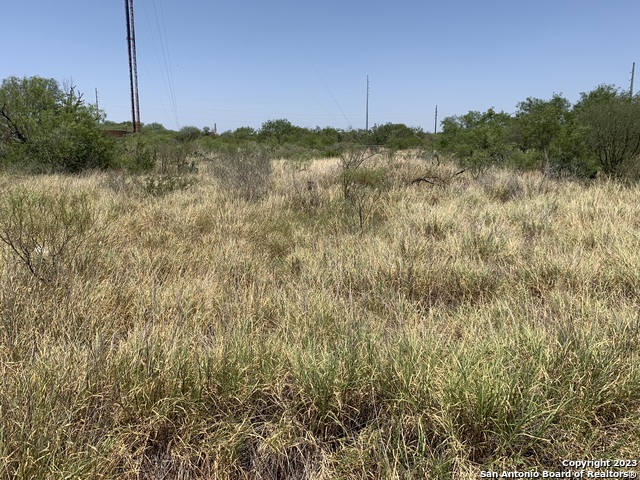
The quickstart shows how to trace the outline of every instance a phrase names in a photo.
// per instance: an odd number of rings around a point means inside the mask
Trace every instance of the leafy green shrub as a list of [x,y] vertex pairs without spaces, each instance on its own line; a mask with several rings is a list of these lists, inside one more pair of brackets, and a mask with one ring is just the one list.
[[137,173],[148,172],[154,168],[157,160],[158,155],[156,151],[147,144],[149,143],[139,136],[134,136],[126,139],[120,144],[121,150],[119,155],[118,166],[125,169],[131,173]]
[[640,152],[640,98],[630,98],[627,94],[610,87],[603,86],[588,94],[582,94],[582,99],[578,106],[578,120],[585,128],[585,142],[589,152],[593,155],[602,171],[606,175],[620,178],[627,174],[633,175],[633,164],[637,163]]
[[181,142],[186,143],[194,141],[203,136],[203,132],[198,128],[194,126],[186,126],[181,128],[177,135],[177,140]]
[[36,172],[63,172],[74,173],[87,169],[103,169],[111,166],[115,158],[115,143],[104,135],[97,124],[101,114],[91,106],[86,106],[81,95],[75,91],[75,87],[70,87],[69,92],[63,92],[56,80],[37,77],[19,79],[15,76],[2,81],[0,88],[0,141],[5,161],[15,167]]
[[159,169],[164,174],[172,174],[195,173],[198,171],[195,160],[191,159],[195,154],[192,144],[165,143],[155,148],[156,157],[159,161]]
[[512,121],[511,117],[503,112],[496,112],[492,107],[484,113],[472,111],[462,116],[446,117],[442,123],[443,127],[438,148],[453,153],[462,163],[464,167],[474,170],[486,168],[491,165],[502,163],[514,149],[509,136],[509,127]]
[[411,128],[403,124],[397,124],[387,123],[383,125],[374,125],[369,132],[369,143],[376,145],[384,145],[394,150],[406,149],[419,147],[423,143],[425,135],[422,129],[418,127]]
[[245,200],[254,201],[259,199],[266,195],[270,186],[272,170],[271,160],[265,149],[254,144],[238,148],[234,148],[219,154],[211,169],[213,175],[222,187],[238,195]]
[[536,150],[529,150],[525,151],[515,150],[506,158],[505,166],[511,169],[519,171],[524,171],[540,169],[545,163],[544,155],[540,152]]
[[285,144],[273,146],[271,148],[271,154],[272,158],[282,158],[284,159],[302,162],[307,161],[322,156],[321,152],[311,148],[291,143],[285,143]]

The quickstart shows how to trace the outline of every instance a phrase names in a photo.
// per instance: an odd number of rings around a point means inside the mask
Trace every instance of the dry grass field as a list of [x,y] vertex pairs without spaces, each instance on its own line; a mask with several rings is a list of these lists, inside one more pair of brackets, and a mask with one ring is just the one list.
[[[557,471],[563,459],[640,459],[640,188],[603,180],[589,184],[497,170],[456,175],[457,167],[407,159],[379,159],[376,171],[384,172],[384,188],[361,189],[357,204],[345,202],[337,161],[323,160],[301,165],[286,161],[274,162],[268,195],[249,201],[220,186],[205,164],[183,188],[151,196],[143,183],[121,174],[101,173],[80,177],[7,175],[0,177],[0,233],[3,237],[0,277],[0,478],[41,479],[448,479],[478,479],[482,470]],[[437,182],[409,184],[416,176]]]

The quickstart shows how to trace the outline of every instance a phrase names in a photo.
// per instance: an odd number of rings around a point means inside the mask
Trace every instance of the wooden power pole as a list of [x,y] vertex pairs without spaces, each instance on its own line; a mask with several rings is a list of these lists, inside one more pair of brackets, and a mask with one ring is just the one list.
[[368,133],[369,129],[369,77],[367,74],[367,79],[366,100],[366,125],[365,129]]
[[125,8],[127,27],[127,37],[129,64],[131,101],[132,113],[132,122],[133,132],[136,133],[140,131],[141,127],[138,86],[137,62],[136,53],[135,28],[134,15],[133,0],[125,0]]
[[96,109],[96,120],[100,120],[99,98],[98,93],[98,89],[96,86],[95,91]]
[[435,115],[434,130],[434,134],[437,133],[438,117],[438,108],[436,104],[435,111]]

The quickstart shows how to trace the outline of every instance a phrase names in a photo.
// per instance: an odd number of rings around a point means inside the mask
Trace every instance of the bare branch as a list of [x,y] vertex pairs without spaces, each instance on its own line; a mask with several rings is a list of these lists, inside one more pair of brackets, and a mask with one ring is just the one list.
[[8,125],[10,130],[10,134],[16,138],[16,139],[22,143],[27,143],[28,138],[18,127],[6,111],[6,104],[4,104],[0,110],[0,114],[6,121]]
[[452,175],[447,180],[437,176],[430,176],[420,177],[416,178],[409,183],[411,184],[417,184],[423,182],[436,186],[443,187],[449,184],[453,178],[464,173],[467,169],[463,169]]

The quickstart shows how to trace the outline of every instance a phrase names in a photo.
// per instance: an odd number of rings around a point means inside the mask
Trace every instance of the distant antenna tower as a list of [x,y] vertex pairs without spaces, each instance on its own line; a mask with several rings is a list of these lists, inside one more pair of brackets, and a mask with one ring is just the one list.
[[139,104],[138,83],[137,64],[136,51],[135,30],[134,13],[133,0],[125,0],[125,8],[127,27],[127,37],[129,64],[132,114],[132,120],[133,132],[136,133],[141,130],[140,109]]
[[633,97],[634,85],[635,64],[635,63],[633,61],[631,74],[630,91],[630,97]]

